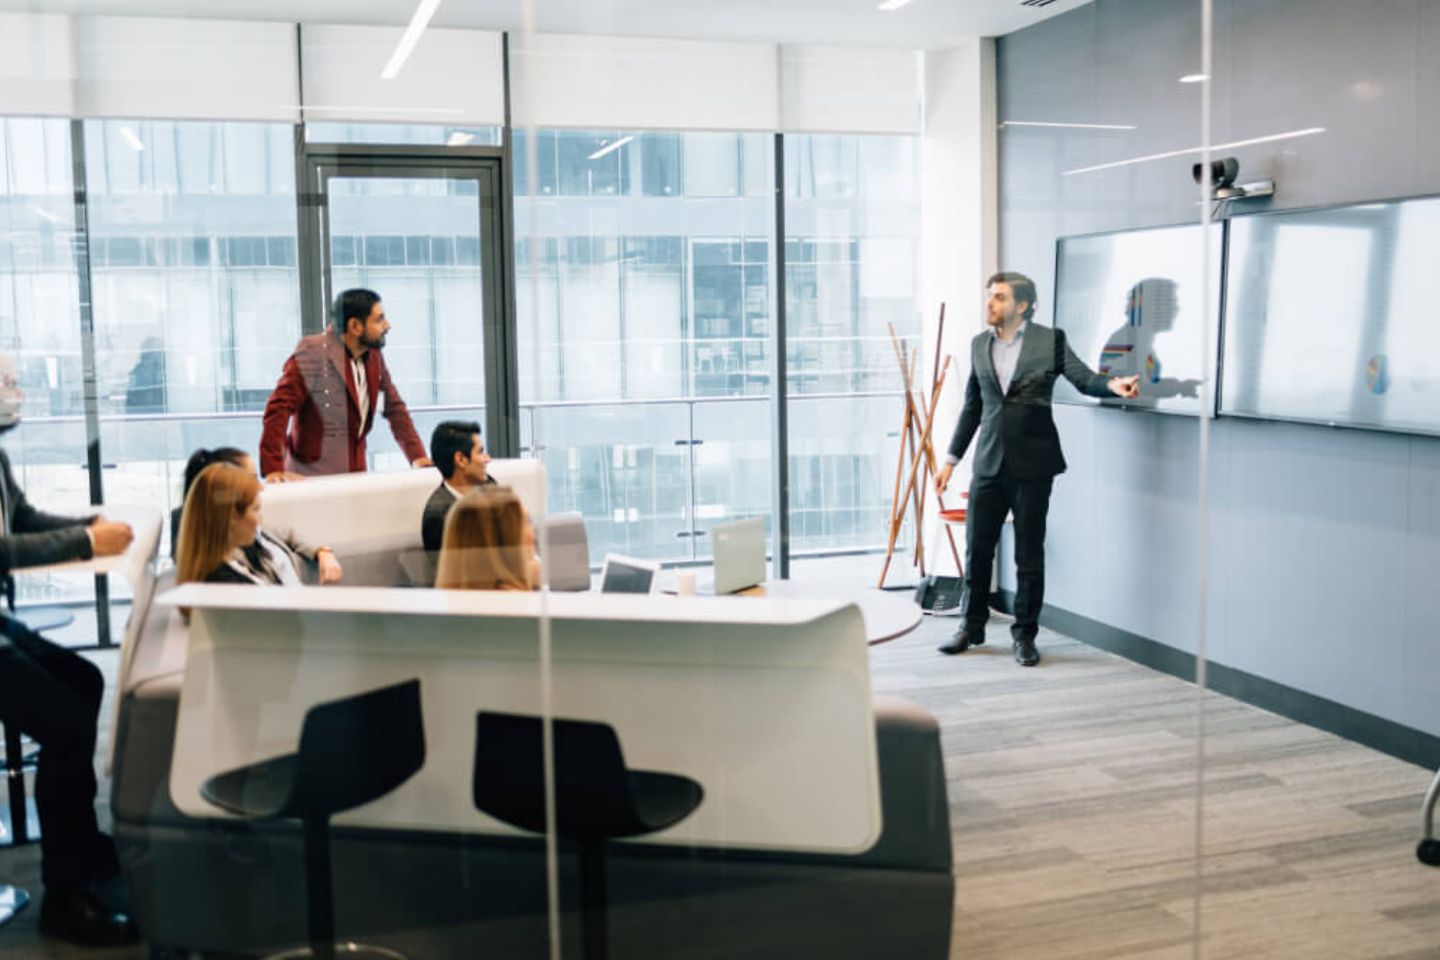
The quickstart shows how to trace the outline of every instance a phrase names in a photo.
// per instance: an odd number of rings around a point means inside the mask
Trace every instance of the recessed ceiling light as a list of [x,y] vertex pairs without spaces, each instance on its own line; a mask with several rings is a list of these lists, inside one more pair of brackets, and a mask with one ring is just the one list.
[[474,134],[458,131],[454,131],[449,137],[446,145],[452,147],[465,146],[472,142],[475,138]]
[[410,22],[381,74],[381,79],[390,80],[396,77],[404,65],[437,9],[442,0],[420,0]]
[[913,0],[885,0],[877,6],[878,10],[887,12],[899,9],[909,4]]
[[1209,75],[1202,73],[1196,73],[1183,76],[1179,78],[1179,83],[1189,84],[1200,83],[1209,79]]
[[616,150],[635,139],[633,135],[627,135],[616,140],[600,148],[588,156],[588,160],[596,160]]

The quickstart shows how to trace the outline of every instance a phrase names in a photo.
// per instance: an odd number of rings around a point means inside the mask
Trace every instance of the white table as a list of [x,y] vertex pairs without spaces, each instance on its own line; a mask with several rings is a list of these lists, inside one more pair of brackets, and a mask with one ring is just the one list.
[[859,608],[865,626],[866,642],[872,646],[889,641],[913,631],[921,621],[923,616],[920,606],[914,602],[912,591],[888,591],[872,588],[859,588],[842,592],[833,586],[820,582],[804,580],[769,581],[754,590],[757,594],[769,597],[828,599],[835,600],[848,599]]

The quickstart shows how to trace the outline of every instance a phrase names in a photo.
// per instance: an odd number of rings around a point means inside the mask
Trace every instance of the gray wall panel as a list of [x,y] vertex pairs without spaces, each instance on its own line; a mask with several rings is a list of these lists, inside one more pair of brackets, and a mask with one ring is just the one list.
[[[1440,440],[1222,418],[1211,429],[1211,549],[1208,651],[1213,661],[1440,736]],[[1199,217],[1187,157],[1086,175],[1062,176],[1077,165],[1200,144],[1199,89],[1176,82],[1199,61],[1197,0],[1101,0],[997,41],[998,92],[1002,117],[1135,123],[1135,132],[1001,131],[1001,257],[1004,268],[1029,271],[1039,285],[1040,320],[1050,323],[1055,239],[1061,235],[1185,222]],[[1279,183],[1273,210],[1440,192],[1440,58],[1426,51],[1440,50],[1440,0],[1217,0],[1213,140],[1220,142],[1309,126],[1326,126],[1326,134],[1239,150],[1243,180],[1273,174]],[[1194,649],[1199,598],[1198,421],[1079,407],[1055,408],[1071,471],[1058,480],[1050,517],[1047,599],[1059,607],[1189,652]]]
[[1440,163],[1434,162],[1440,155],[1440,56],[1435,56],[1435,51],[1440,50],[1440,0],[1421,0],[1418,25],[1414,39],[1416,54],[1417,78],[1416,119],[1417,193],[1440,193]]

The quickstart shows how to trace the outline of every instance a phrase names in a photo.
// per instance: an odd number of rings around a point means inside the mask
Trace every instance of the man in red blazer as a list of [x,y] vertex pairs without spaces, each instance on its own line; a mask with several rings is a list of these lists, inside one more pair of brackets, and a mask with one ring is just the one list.
[[373,425],[379,396],[384,395],[383,413],[399,446],[415,468],[432,465],[381,355],[389,327],[379,295],[367,289],[350,289],[335,299],[332,330],[302,338],[283,368],[282,375],[266,404],[260,446],[261,474],[272,481],[366,470],[366,438]]

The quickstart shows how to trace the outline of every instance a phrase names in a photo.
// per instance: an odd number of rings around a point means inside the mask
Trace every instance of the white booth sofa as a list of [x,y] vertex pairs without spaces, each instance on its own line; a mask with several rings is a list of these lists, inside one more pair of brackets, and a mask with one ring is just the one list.
[[[315,478],[299,482],[267,485],[261,499],[263,526],[273,531],[289,533],[298,541],[315,546],[331,546],[345,570],[345,584],[357,586],[411,586],[412,576],[404,560],[421,551],[421,521],[424,505],[442,481],[437,469],[423,469],[389,474],[354,474]],[[533,519],[546,516],[546,475],[540,460],[491,460],[488,473],[499,483],[513,488]]]
[[[349,583],[378,590],[189,586],[181,597],[197,612],[190,628],[161,596],[172,586],[168,575],[137,591],[119,688],[111,805],[115,831],[142,935],[160,950],[256,954],[306,939],[301,831],[294,824],[237,820],[195,804],[194,779],[237,749],[266,753],[294,732],[304,704],[368,688],[392,675],[422,675],[430,758],[409,792],[335,824],[333,846],[337,929],[342,937],[376,941],[431,958],[548,957],[544,840],[489,825],[449,794],[467,774],[463,717],[478,706],[537,707],[539,610],[552,618],[556,712],[611,722],[643,766],[651,756],[682,772],[693,762],[714,806],[673,837],[613,844],[608,859],[612,956],[762,960],[949,957],[954,888],[947,793],[936,721],[926,710],[894,698],[870,698],[862,622],[849,604],[812,609],[741,598],[644,598],[585,595],[444,594],[387,588],[405,580],[398,554],[418,546],[420,513],[438,475],[428,471],[330,478],[266,488],[263,522],[337,551]],[[860,833],[808,827],[804,808],[766,813],[766,804],[815,802],[814,818],[835,818],[801,783],[744,788],[745,763],[715,760],[732,735],[722,717],[730,703],[769,767],[803,779],[822,753],[847,752],[866,785],[834,807],[865,815]],[[544,515],[544,468],[530,461],[495,461],[491,474],[515,487],[534,516]],[[579,956],[576,862],[563,844],[559,863],[566,957]],[[264,705],[264,735],[235,737],[234,719],[209,710],[249,697]],[[818,690],[851,705],[843,737],[814,709]],[[666,724],[667,716],[704,707],[714,717],[686,722],[720,741],[689,747],[685,723]],[[239,683],[258,651],[271,659],[270,673]],[[426,657],[402,655],[411,636],[427,650]],[[288,645],[297,658],[293,668],[272,661]],[[681,692],[688,671],[693,709]],[[757,831],[740,843],[742,821]],[[756,738],[770,724],[783,735]],[[788,834],[814,835],[797,845]],[[746,684],[764,693],[752,702]]]

